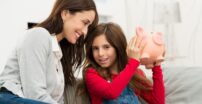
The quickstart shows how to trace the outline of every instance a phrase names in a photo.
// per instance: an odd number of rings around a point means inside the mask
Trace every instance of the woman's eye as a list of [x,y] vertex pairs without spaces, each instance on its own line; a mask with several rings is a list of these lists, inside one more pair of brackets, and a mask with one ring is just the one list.
[[87,25],[87,23],[85,22],[82,23],[85,25]]
[[88,25],[88,22],[84,21],[83,22],[84,25]]

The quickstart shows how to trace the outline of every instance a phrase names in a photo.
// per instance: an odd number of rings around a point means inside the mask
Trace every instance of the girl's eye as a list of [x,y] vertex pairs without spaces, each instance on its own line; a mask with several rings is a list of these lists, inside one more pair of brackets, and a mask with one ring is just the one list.
[[104,48],[107,49],[111,47],[109,45],[105,45]]
[[93,52],[94,50],[98,50],[98,47],[92,47]]

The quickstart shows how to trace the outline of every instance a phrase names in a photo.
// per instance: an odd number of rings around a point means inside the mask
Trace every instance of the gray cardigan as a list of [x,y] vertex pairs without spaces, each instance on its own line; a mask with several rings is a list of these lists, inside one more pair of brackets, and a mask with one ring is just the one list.
[[[21,97],[29,98],[38,100],[53,104],[56,104],[64,102],[63,101],[64,79],[63,73],[62,71],[62,67],[61,67],[60,74],[59,73],[61,80],[60,80],[63,84],[61,84],[61,88],[62,90],[56,92],[55,88],[58,83],[58,78],[57,80],[58,75],[56,70],[58,61],[55,61],[56,54],[53,52],[51,40],[51,35],[47,30],[43,28],[38,27],[28,30],[24,39],[20,42],[18,44],[14,51],[12,53],[7,62],[3,71],[0,76],[0,88],[3,86],[15,94]],[[59,65],[61,66],[61,63]]]

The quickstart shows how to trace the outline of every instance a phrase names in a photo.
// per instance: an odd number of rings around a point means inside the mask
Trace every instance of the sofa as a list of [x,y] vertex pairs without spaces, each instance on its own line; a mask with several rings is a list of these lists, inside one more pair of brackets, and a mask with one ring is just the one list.
[[163,67],[164,80],[166,92],[166,104],[202,104],[202,67],[185,67],[181,66],[183,67]]

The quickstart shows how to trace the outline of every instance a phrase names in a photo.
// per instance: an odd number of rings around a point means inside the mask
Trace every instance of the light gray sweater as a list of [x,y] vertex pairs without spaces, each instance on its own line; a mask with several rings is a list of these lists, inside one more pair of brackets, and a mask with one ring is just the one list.
[[[62,56],[61,54],[61,50],[57,50],[58,46],[56,49],[52,49],[56,46],[54,44],[53,46],[52,37],[51,35],[46,29],[38,27],[28,30],[25,35],[25,38],[20,42],[19,42],[17,46],[10,56],[4,69],[0,76],[0,88],[3,86],[15,94],[21,97],[29,98],[53,104],[63,103],[64,82],[64,78],[61,64],[60,60]],[[58,59],[58,54],[60,55]],[[59,69],[58,71],[55,69]]]

